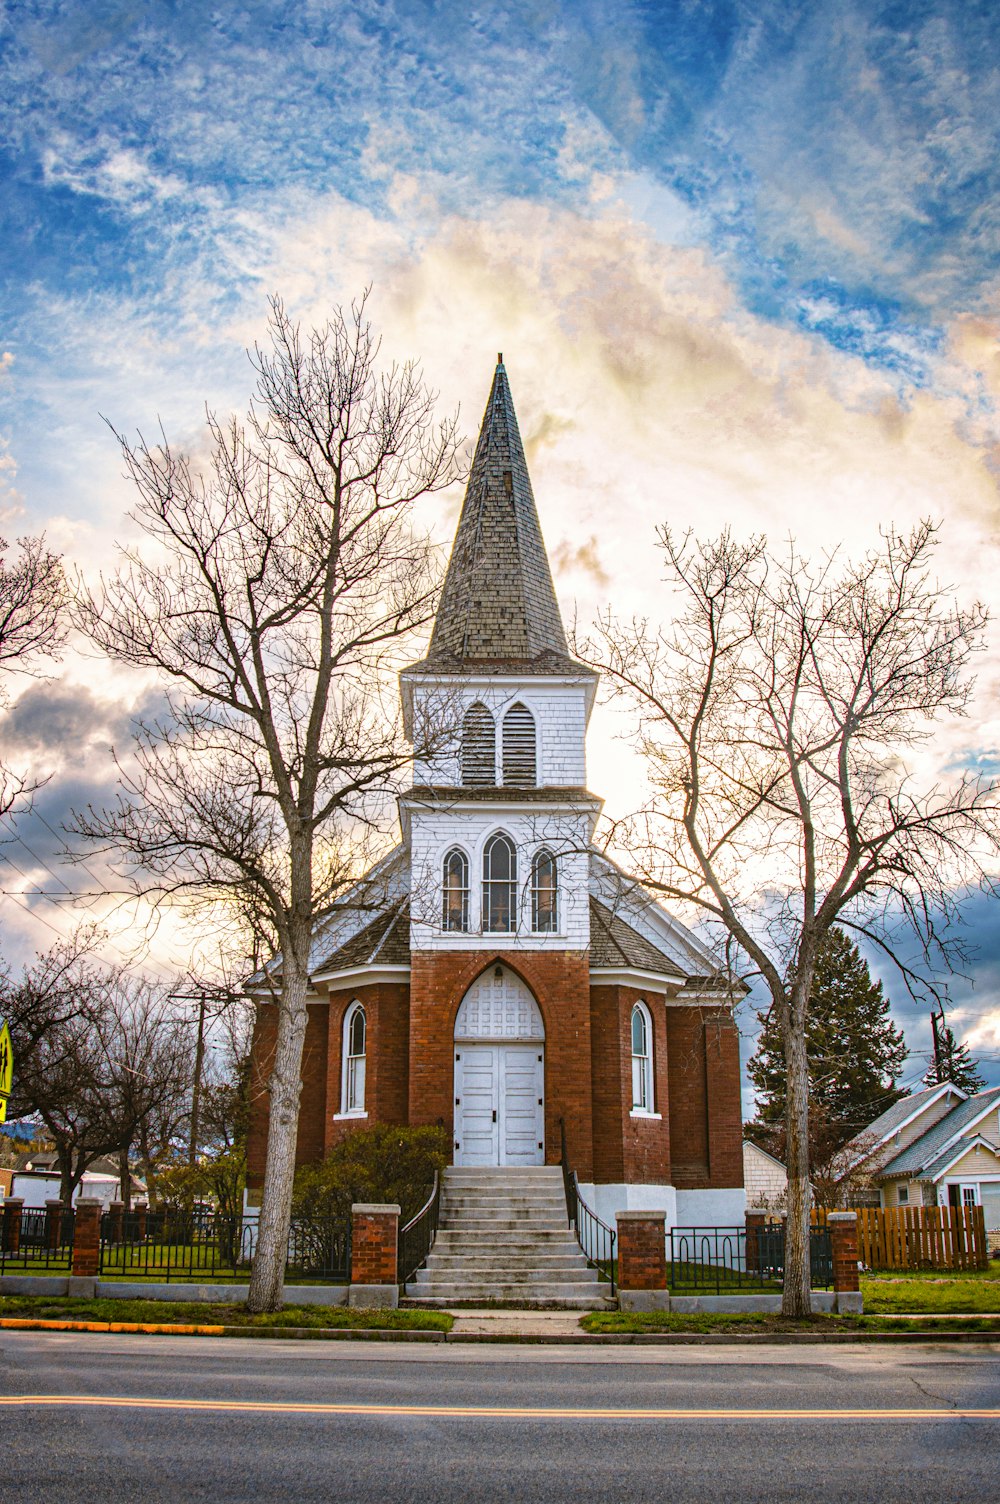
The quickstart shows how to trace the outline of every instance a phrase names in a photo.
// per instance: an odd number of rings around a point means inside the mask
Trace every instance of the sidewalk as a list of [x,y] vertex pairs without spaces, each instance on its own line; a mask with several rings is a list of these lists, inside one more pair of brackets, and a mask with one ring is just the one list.
[[489,1339],[512,1337],[589,1340],[581,1330],[580,1319],[584,1312],[486,1308],[477,1310],[460,1309],[453,1312],[455,1320],[451,1336],[460,1338],[480,1336]]

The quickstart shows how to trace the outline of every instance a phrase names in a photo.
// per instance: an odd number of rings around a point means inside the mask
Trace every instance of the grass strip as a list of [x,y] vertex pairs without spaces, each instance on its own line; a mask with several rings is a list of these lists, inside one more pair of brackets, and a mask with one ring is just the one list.
[[277,1312],[258,1315],[249,1313],[244,1305],[213,1302],[181,1302],[141,1299],[47,1297],[43,1296],[0,1296],[0,1317],[27,1318],[121,1324],[125,1323],[218,1326],[255,1328],[421,1330],[449,1332],[454,1319],[448,1312],[388,1309],[371,1310],[344,1306],[287,1305]]
[[[743,1314],[646,1312],[592,1312],[581,1318],[581,1329],[590,1334],[655,1333],[779,1334],[792,1333],[812,1333],[818,1336],[834,1333],[866,1332],[900,1332],[902,1325],[899,1320],[872,1315],[816,1315],[804,1318],[786,1318],[777,1313],[747,1313]],[[1000,1334],[1000,1319],[974,1316],[955,1316],[933,1321],[933,1332],[968,1331]]]

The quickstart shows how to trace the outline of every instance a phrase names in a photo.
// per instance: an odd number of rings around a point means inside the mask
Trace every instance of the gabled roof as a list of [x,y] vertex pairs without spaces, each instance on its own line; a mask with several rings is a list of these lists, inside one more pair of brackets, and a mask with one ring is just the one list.
[[878,1173],[882,1176],[911,1175],[925,1174],[955,1139],[993,1108],[1000,1106],[1000,1086],[965,1099],[898,1155],[884,1165]]
[[936,1180],[971,1151],[980,1147],[990,1150],[1000,1161],[1000,1147],[978,1135],[971,1138],[961,1137],[949,1145],[937,1159],[925,1167],[922,1173],[926,1179]]
[[570,658],[540,526],[506,372],[501,357],[496,370],[477,445],[427,658],[414,668],[419,671],[467,672],[478,666],[516,665],[518,672],[588,674],[592,672]]
[[394,906],[390,912],[381,914],[358,933],[317,962],[313,969],[315,974],[320,975],[368,965],[395,966],[410,966],[410,917],[408,900]]
[[861,1140],[873,1149],[890,1137],[905,1124],[919,1116],[921,1112],[948,1091],[954,1092],[961,1097],[965,1096],[961,1089],[947,1083],[933,1086],[899,1099],[862,1131],[851,1143]]

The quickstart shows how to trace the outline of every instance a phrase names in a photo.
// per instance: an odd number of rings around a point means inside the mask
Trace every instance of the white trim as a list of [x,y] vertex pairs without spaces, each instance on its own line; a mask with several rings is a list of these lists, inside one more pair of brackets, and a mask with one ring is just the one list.
[[402,982],[409,979],[411,969],[409,965],[379,965],[372,963],[334,972],[316,974],[314,982],[323,983],[328,992],[346,990],[362,985],[373,985],[380,982]]
[[[355,999],[345,1011],[342,1024],[341,1079],[341,1114],[346,1117],[359,1117],[367,1114],[367,1087],[368,1023],[367,1011],[361,999]],[[351,1088],[351,1065],[358,1060],[362,1061],[360,1098],[362,1104],[353,1108],[348,1105],[349,1094],[353,1095]],[[364,1052],[358,1056],[350,1053],[351,1036],[354,1021],[360,1013],[363,1020],[364,1030]]]
[[662,1121],[662,1114],[659,1112],[640,1109],[633,1107],[630,1111],[630,1118],[655,1121]]
[[333,1114],[332,1121],[366,1120],[369,1115],[367,1110],[352,1110],[354,1111],[340,1112]]
[[[946,1176],[954,1165],[969,1152],[980,1147],[988,1149],[996,1158],[1000,1159],[1000,1147],[979,1135],[974,1138],[954,1143],[956,1152],[947,1163],[944,1168],[931,1178],[931,1184],[937,1184]],[[945,1153],[950,1145],[946,1145],[941,1152]]]
[[[637,999],[630,1008],[629,1025],[629,1035],[631,1059],[632,1101],[630,1108],[630,1116],[650,1117],[655,1115],[654,1036],[652,1014],[644,999]],[[645,1050],[641,1055],[635,1052],[635,1022],[637,1013],[642,1021]],[[640,1074],[641,1096],[646,1105],[636,1102],[637,1063]]]

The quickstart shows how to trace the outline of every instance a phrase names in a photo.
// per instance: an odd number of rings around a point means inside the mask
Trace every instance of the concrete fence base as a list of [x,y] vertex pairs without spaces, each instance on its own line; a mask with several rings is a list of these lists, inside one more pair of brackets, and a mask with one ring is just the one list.
[[[129,1300],[142,1298],[162,1301],[242,1304],[247,1300],[248,1284],[200,1284],[112,1281],[103,1281],[97,1277],[0,1275],[0,1295],[26,1295],[67,1296]],[[347,1306],[349,1287],[345,1285],[286,1286],[283,1298],[286,1305]],[[396,1306],[398,1296],[397,1287],[390,1287],[391,1298],[369,1303],[381,1306]],[[349,1304],[364,1304],[352,1297]]]
[[[672,1296],[665,1290],[621,1290],[619,1294],[620,1308],[624,1311],[640,1312],[661,1311],[687,1315],[699,1313],[726,1314],[781,1313],[781,1294],[755,1293],[724,1295],[709,1294],[686,1296]],[[811,1299],[812,1314],[863,1314],[863,1298],[859,1292],[813,1291]]]

